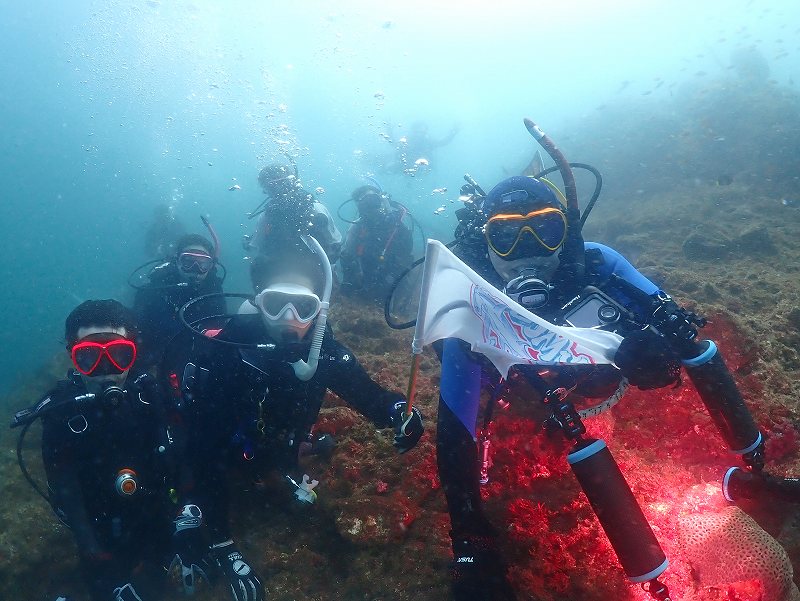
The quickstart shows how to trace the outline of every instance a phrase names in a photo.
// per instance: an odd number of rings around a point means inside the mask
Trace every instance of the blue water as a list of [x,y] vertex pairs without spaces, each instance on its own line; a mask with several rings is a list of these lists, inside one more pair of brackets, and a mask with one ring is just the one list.
[[[626,124],[596,116],[611,105],[615,121],[625,117],[630,104],[645,127],[653,115],[667,120],[651,137],[668,138],[674,122],[684,121],[673,103],[708,84],[731,76],[729,56],[733,49],[756,47],[769,63],[770,80],[792,92],[797,68],[800,7],[796,2],[616,2],[610,7],[578,2],[429,3],[303,2],[120,1],[14,2],[0,0],[0,179],[4,256],[1,266],[0,391],[5,391],[37,370],[63,348],[63,319],[80,300],[108,297],[131,299],[125,280],[132,268],[144,261],[142,231],[155,204],[169,203],[188,228],[202,233],[201,213],[209,216],[221,235],[229,289],[247,291],[246,264],[239,240],[252,227],[244,215],[262,200],[255,177],[264,164],[293,155],[307,189],[322,188],[321,198],[334,211],[371,172],[394,197],[408,205],[432,237],[450,240],[463,172],[471,172],[486,188],[527,164],[536,146],[520,123],[523,116],[534,117],[577,161],[598,161],[614,185],[615,157],[623,157],[640,179],[649,161],[625,154]],[[443,138],[454,126],[460,129],[453,142],[428,154],[429,168],[414,177],[388,168],[397,158],[396,145],[417,120],[427,124],[431,138]],[[708,140],[728,145],[736,134],[713,132]],[[651,158],[654,163],[669,150],[669,142]]]

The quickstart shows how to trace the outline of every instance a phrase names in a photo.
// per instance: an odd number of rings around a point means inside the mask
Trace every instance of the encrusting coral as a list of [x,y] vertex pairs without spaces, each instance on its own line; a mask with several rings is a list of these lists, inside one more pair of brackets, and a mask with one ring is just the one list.
[[770,601],[800,601],[800,592],[793,581],[793,569],[789,558],[783,547],[751,518],[739,508],[731,506],[716,512],[707,512],[685,516],[679,521],[679,532],[684,554],[703,588],[734,583],[756,583],[760,589],[759,598]]

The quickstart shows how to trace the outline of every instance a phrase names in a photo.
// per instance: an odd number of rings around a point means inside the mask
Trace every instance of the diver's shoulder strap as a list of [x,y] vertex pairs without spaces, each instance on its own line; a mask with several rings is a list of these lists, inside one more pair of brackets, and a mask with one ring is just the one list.
[[51,391],[42,397],[32,406],[17,412],[12,419],[10,424],[10,428],[14,428],[28,424],[33,422],[44,415],[49,411],[61,405],[75,400],[76,394],[80,392],[79,388],[72,380],[59,380]]
[[590,286],[598,286],[601,282],[601,268],[606,263],[602,252],[599,248],[587,248],[585,251],[585,285]]

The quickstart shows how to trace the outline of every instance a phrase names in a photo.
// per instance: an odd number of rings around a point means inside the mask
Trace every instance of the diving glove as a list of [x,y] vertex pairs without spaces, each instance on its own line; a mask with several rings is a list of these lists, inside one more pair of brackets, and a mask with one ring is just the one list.
[[619,368],[623,376],[633,385],[642,390],[654,389],[677,384],[680,380],[680,372],[681,366],[677,353],[664,337],[657,334],[650,329],[634,331],[624,338],[618,348],[614,357],[614,362]]
[[407,401],[398,401],[393,405],[392,420],[392,424],[395,432],[393,446],[402,454],[412,449],[419,441],[424,431],[422,416],[417,407],[412,407],[410,414],[407,414]]
[[229,585],[232,601],[265,601],[266,597],[262,582],[242,556],[231,539],[210,546],[211,550]]
[[175,529],[173,536],[173,544],[175,553],[167,571],[179,570],[184,593],[188,596],[194,594],[197,584],[202,580],[210,582],[209,574],[211,571],[207,551],[208,546],[202,526],[202,513],[198,505],[186,504],[174,521]]

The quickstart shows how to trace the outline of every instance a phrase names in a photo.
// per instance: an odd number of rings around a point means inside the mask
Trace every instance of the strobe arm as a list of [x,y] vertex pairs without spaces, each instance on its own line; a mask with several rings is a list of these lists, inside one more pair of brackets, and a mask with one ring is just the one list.
[[723,494],[728,501],[735,502],[743,499],[750,500],[767,500],[771,501],[777,499],[800,504],[800,479],[794,477],[782,478],[762,472],[752,472],[736,467],[731,467],[726,473],[723,480]]

